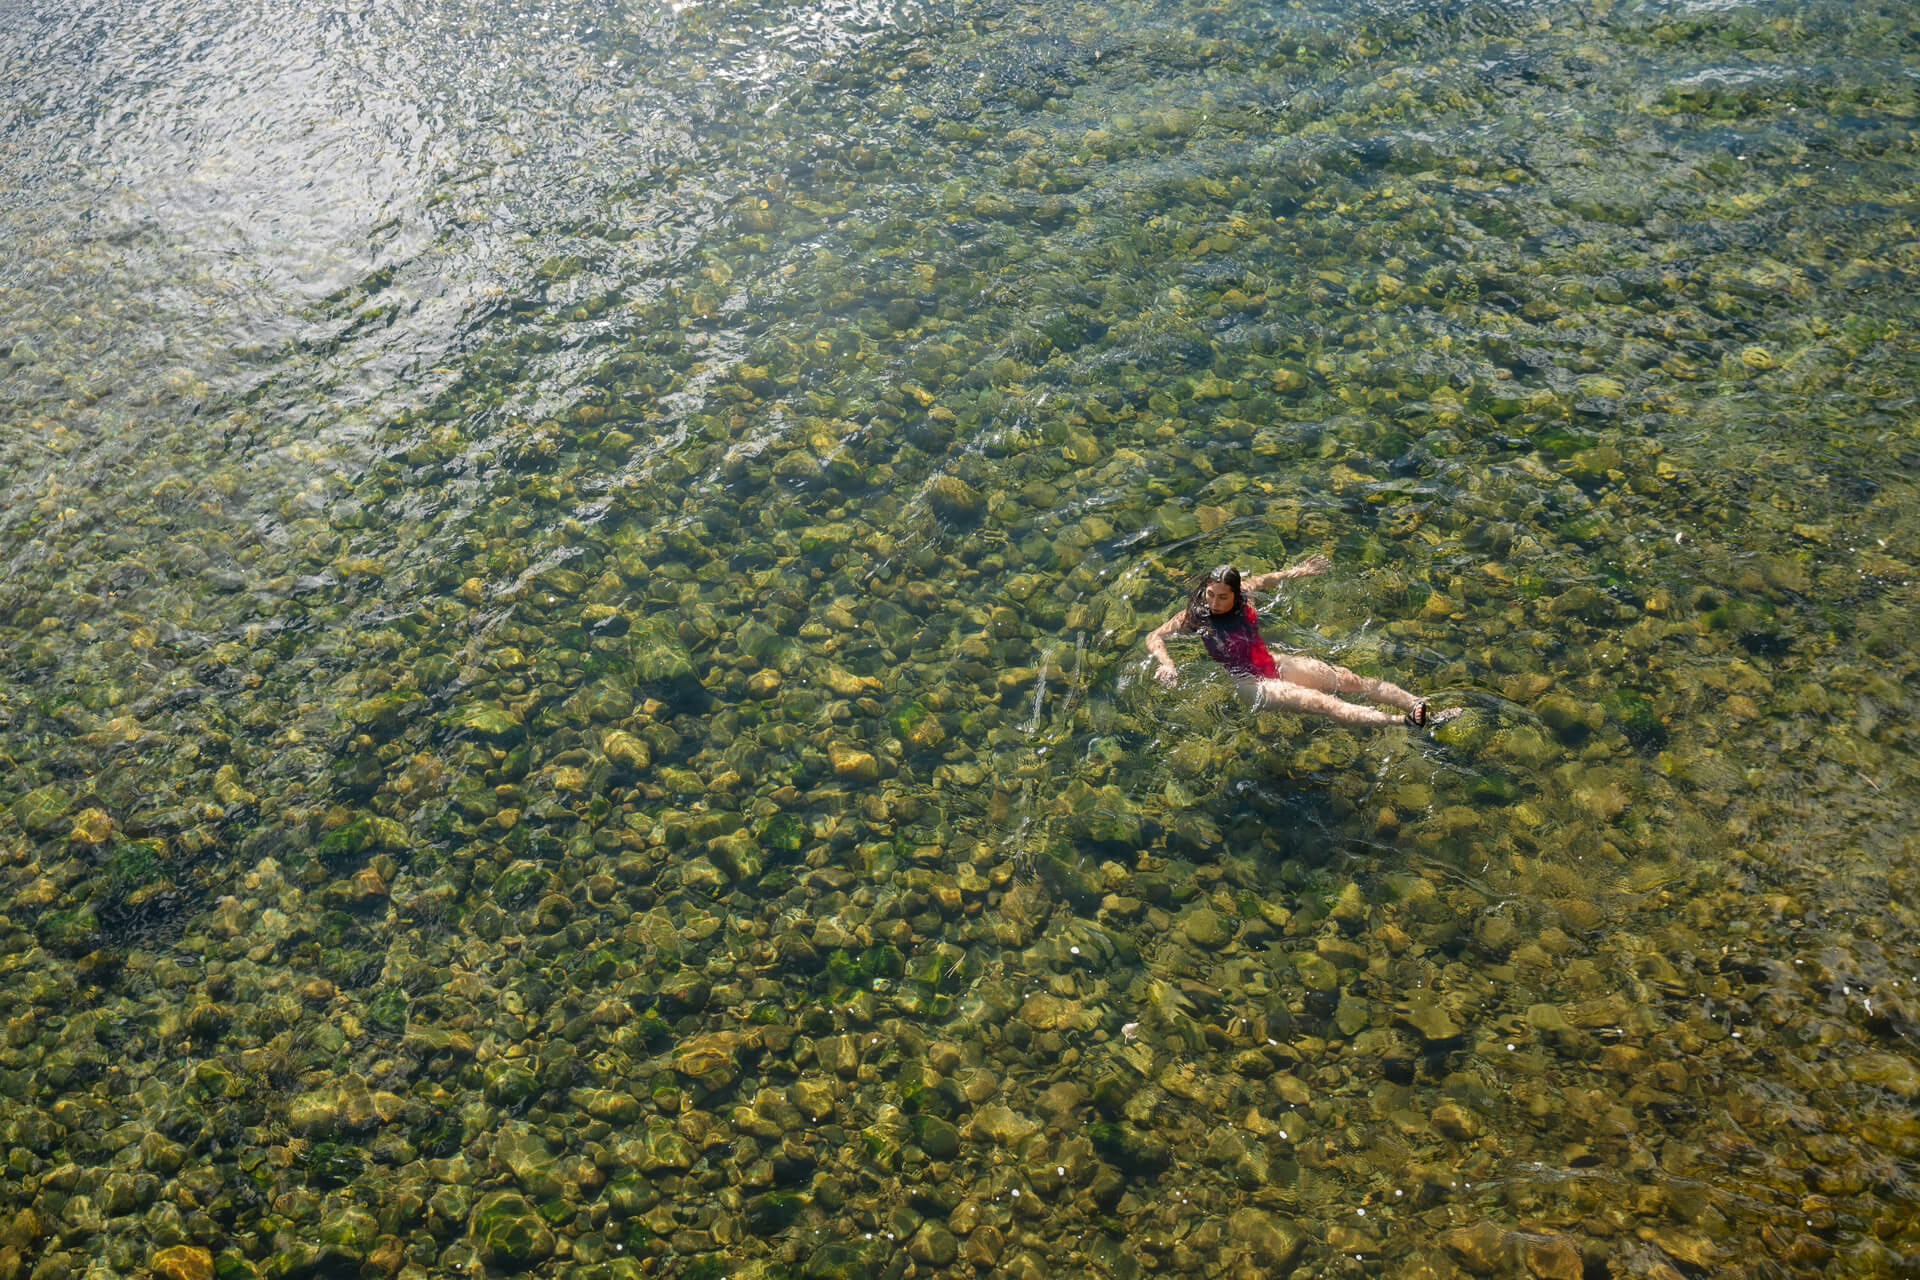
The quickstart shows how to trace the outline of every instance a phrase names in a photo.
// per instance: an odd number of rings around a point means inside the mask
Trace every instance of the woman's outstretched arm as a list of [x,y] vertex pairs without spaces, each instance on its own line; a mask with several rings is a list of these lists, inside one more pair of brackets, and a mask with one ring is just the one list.
[[1261,591],[1276,586],[1282,581],[1295,578],[1313,576],[1327,572],[1331,567],[1331,561],[1324,555],[1316,553],[1305,558],[1290,567],[1262,574],[1251,575],[1243,579],[1243,588],[1249,591]]
[[1183,610],[1170,617],[1147,636],[1145,643],[1149,652],[1158,662],[1156,677],[1164,683],[1173,684],[1177,678],[1177,670],[1167,650],[1166,639],[1174,635],[1183,633],[1186,629],[1187,610]]

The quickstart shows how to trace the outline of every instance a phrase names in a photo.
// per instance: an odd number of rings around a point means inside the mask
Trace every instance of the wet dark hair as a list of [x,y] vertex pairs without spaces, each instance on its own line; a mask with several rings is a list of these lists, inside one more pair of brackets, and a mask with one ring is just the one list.
[[1223,582],[1233,591],[1234,599],[1230,613],[1238,613],[1245,604],[1239,571],[1231,564],[1219,564],[1209,571],[1196,582],[1189,593],[1188,614],[1190,623],[1194,625],[1209,625],[1215,616],[1206,598],[1206,592],[1209,585],[1216,582]]

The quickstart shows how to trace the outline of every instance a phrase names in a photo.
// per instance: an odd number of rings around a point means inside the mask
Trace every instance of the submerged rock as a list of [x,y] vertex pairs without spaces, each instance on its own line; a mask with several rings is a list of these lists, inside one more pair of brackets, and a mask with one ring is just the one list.
[[148,1260],[149,1269],[164,1280],[213,1280],[215,1272],[213,1256],[206,1248],[190,1245],[174,1245],[156,1251]]
[[484,1259],[508,1271],[525,1269],[553,1255],[555,1244],[554,1234],[525,1198],[515,1192],[502,1192],[488,1194],[475,1204],[470,1218],[469,1237]]
[[1306,1247],[1308,1236],[1296,1223],[1284,1217],[1252,1207],[1245,1207],[1233,1210],[1226,1225],[1229,1237],[1246,1249],[1253,1262],[1271,1274],[1288,1274]]

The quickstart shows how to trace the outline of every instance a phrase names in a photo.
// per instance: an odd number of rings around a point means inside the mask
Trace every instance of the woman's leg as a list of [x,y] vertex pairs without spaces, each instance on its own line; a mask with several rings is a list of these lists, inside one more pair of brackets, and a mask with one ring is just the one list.
[[1371,701],[1399,707],[1406,711],[1414,711],[1422,700],[1398,686],[1377,678],[1363,677],[1348,669],[1309,657],[1289,655],[1275,658],[1280,680],[1325,693],[1357,694]]
[[1345,725],[1357,727],[1374,727],[1404,723],[1401,716],[1342,699],[1332,694],[1282,679],[1259,679],[1254,688],[1253,706],[1255,710],[1279,710],[1324,717]]

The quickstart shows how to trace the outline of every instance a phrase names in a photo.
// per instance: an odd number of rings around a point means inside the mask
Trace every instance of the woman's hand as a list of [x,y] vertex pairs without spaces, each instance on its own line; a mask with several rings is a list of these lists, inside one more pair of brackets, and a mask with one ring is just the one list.
[[1332,566],[1329,558],[1323,554],[1316,553],[1300,561],[1292,568],[1291,573],[1296,576],[1313,576],[1328,572]]
[[1151,658],[1158,664],[1155,675],[1163,684],[1172,685],[1178,676],[1165,642],[1167,637],[1180,633],[1183,628],[1186,615],[1184,610],[1171,616],[1146,637],[1146,647]]

